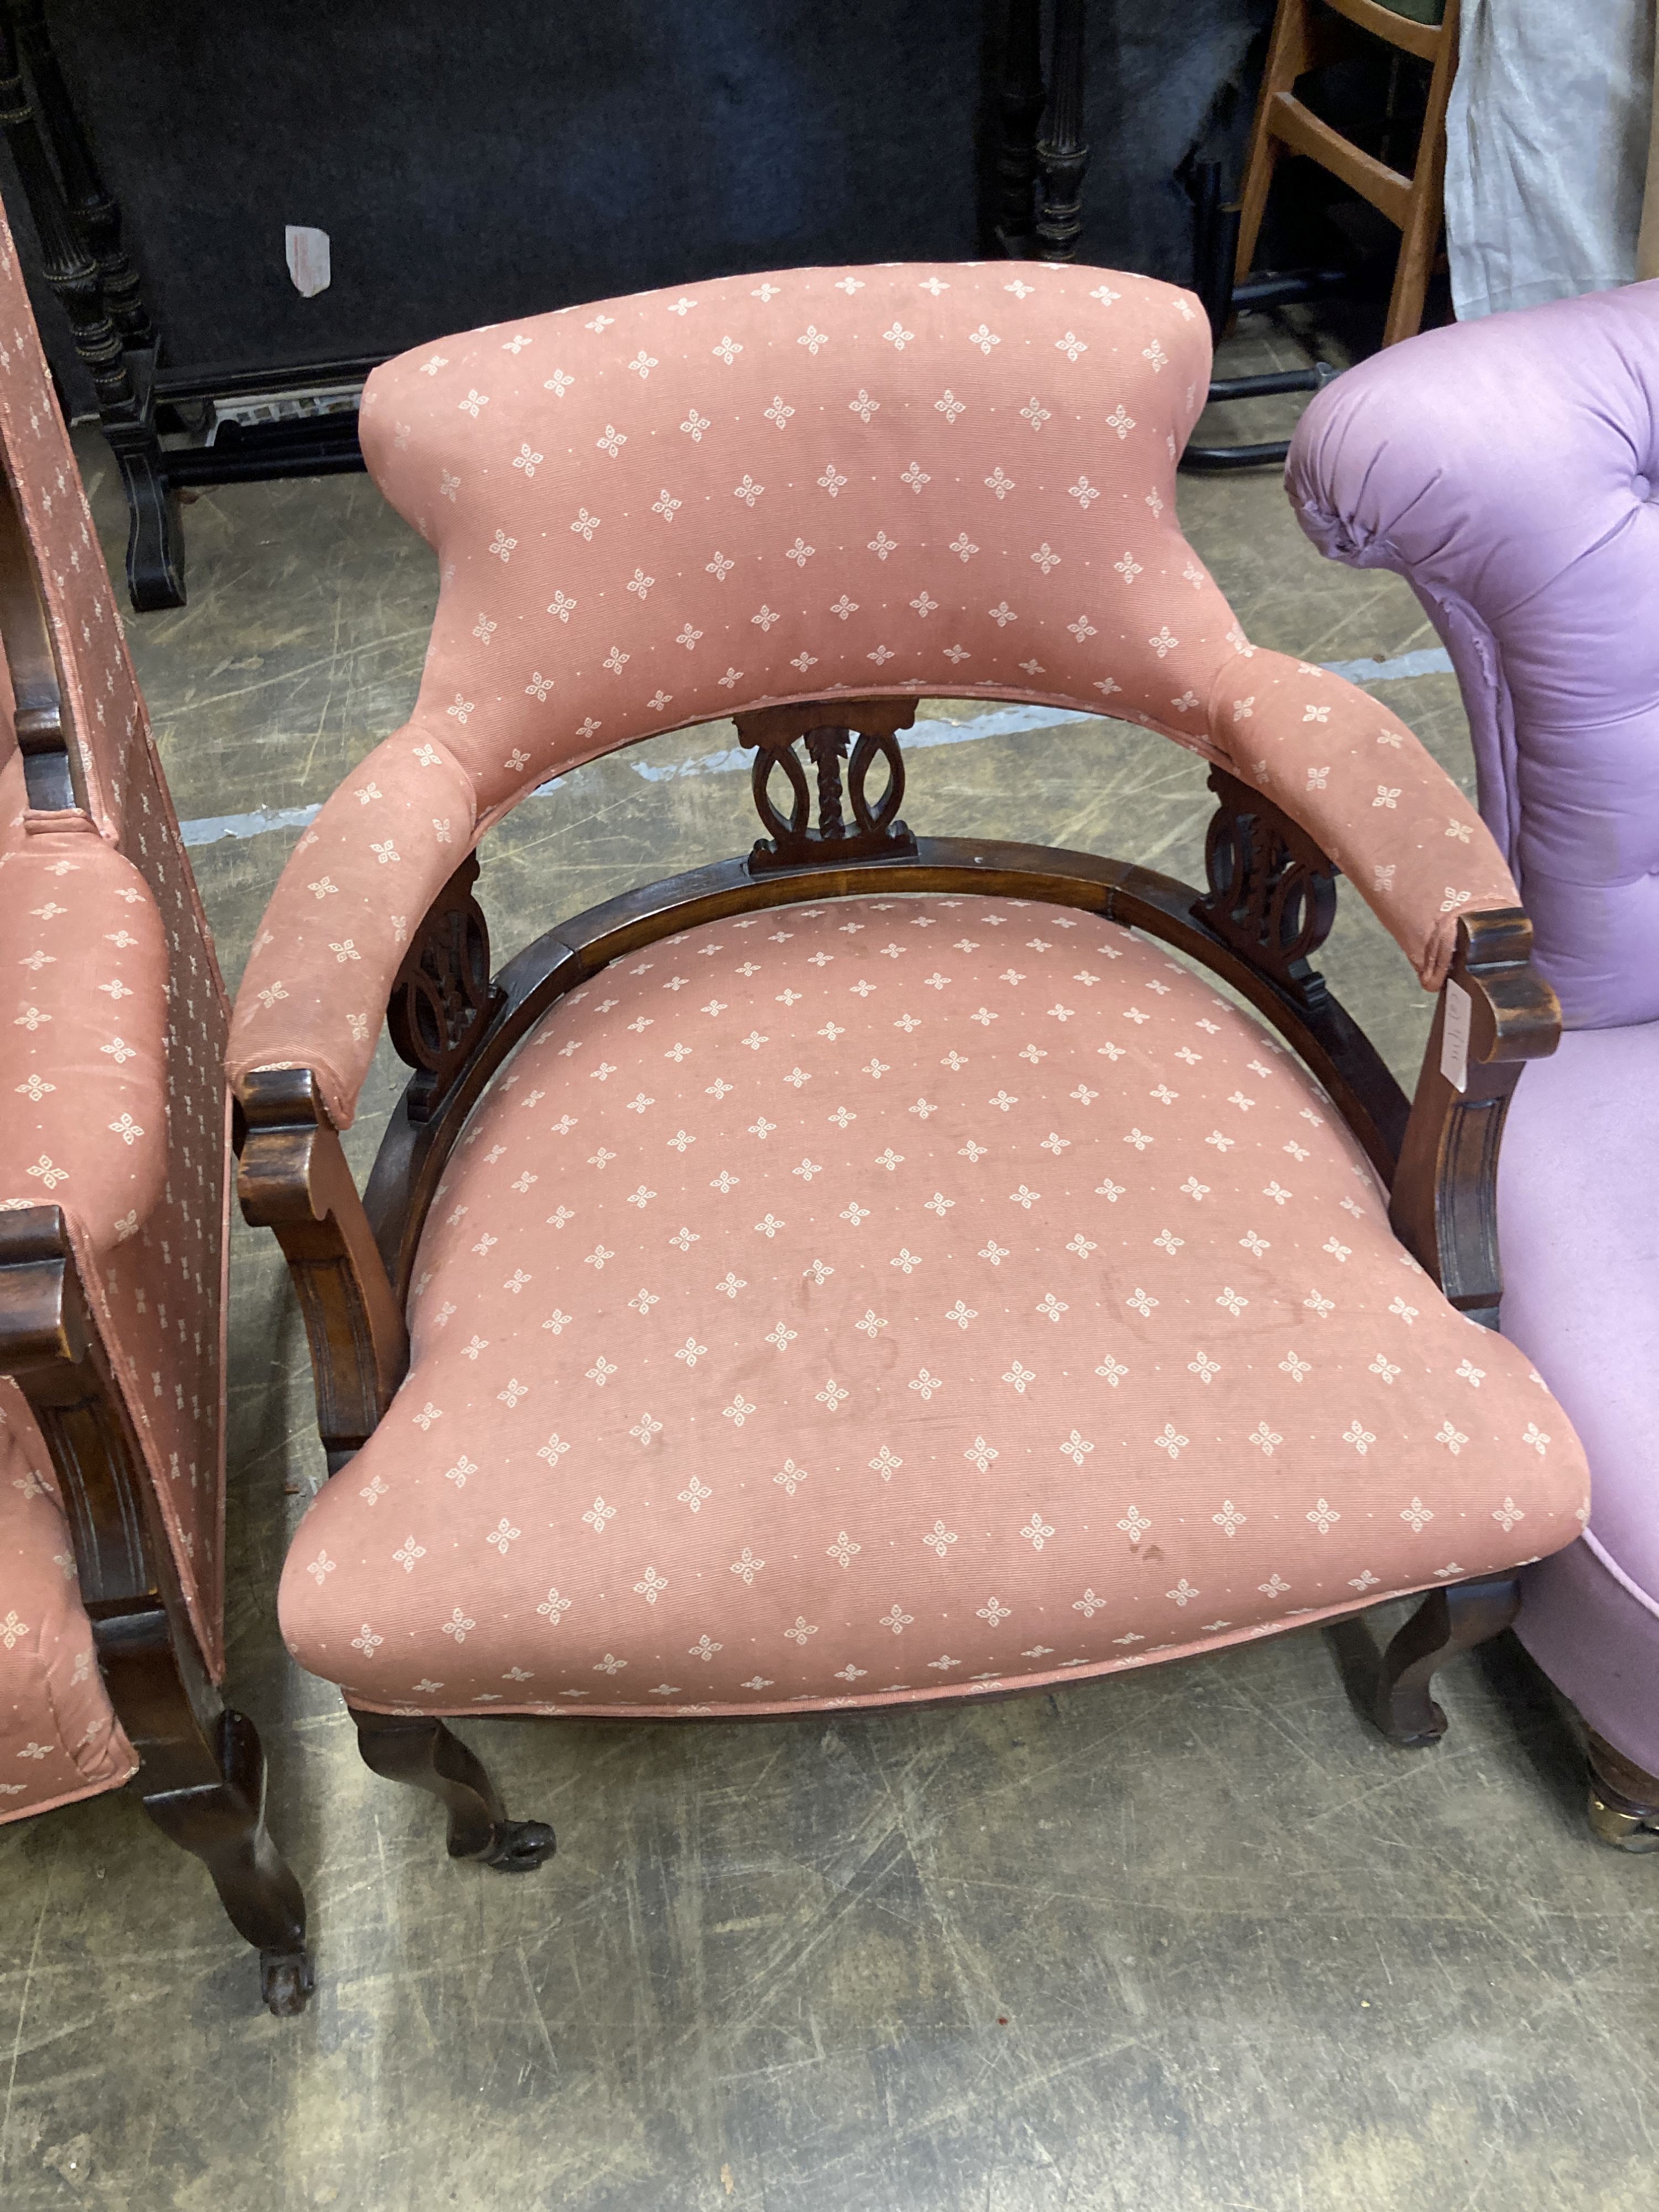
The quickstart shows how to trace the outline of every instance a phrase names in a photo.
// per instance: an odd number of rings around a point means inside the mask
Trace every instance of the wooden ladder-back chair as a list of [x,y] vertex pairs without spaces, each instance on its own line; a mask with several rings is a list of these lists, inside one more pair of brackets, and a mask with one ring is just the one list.
[[236,1930],[262,1952],[263,1994],[273,2012],[297,2012],[312,1987],[301,1893],[264,1830],[263,1753],[252,1723],[220,1702],[223,1655],[224,1287],[228,1169],[224,992],[8,229],[0,217],[0,637],[9,682],[0,681],[0,1033],[8,1042],[0,1090],[0,1821],[127,1784],[164,1832],[205,1863]]
[[[471,1714],[777,1717],[1042,1688],[1272,1633],[1413,1590],[1429,1594],[1382,1664],[1376,1713],[1396,1742],[1437,1735],[1433,1668],[1510,1617],[1516,1565],[1576,1536],[1586,1501],[1582,1453],[1525,1359],[1493,1334],[1492,1175],[1510,1090],[1557,1032],[1509,874],[1473,808],[1389,711],[1333,674],[1251,645],[1177,526],[1174,467],[1209,383],[1209,334],[1191,296],[1134,275],[1008,264],[794,270],[607,301],[446,339],[376,371],[364,398],[365,450],[380,485],[438,552],[442,592],[416,711],[341,784],[295,850],[256,940],[232,1029],[243,1209],[282,1240],[308,1328],[330,1474],[289,1553],[281,1611],[295,1655],[344,1690],[368,1765],[445,1802],[452,1853],[516,1869],[548,1856],[550,1830],[514,1820],[446,1720]],[[1206,757],[1217,796],[1205,890],[1092,854],[920,836],[903,820],[901,735],[926,696],[1030,701],[1126,717]],[[484,831],[550,775],[644,737],[727,714],[754,757],[755,849],[566,921],[491,976],[473,852]],[[1331,925],[1339,864],[1442,1001],[1413,1104],[1309,963]],[[361,1199],[340,1148],[386,1013],[413,1077]]]
[[[1459,0],[1279,0],[1242,193],[1236,283],[1243,287],[1251,272],[1269,191],[1281,152],[1306,155],[1349,186],[1401,232],[1401,245],[1383,334],[1385,347],[1415,333],[1420,328],[1426,289],[1440,246],[1443,228],[1446,112],[1457,62]],[[1409,174],[1365,152],[1319,117],[1296,94],[1297,81],[1330,57],[1345,34],[1344,23],[1369,33],[1399,52],[1431,64],[1419,144]]]

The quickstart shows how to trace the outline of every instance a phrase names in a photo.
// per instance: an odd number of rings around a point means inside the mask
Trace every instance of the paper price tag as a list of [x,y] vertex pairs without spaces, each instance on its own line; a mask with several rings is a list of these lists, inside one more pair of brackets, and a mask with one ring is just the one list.
[[331,281],[331,244],[328,234],[314,227],[285,226],[285,247],[287,264],[291,281],[301,295],[310,299],[328,288]]
[[1444,1018],[1440,1064],[1442,1075],[1461,1093],[1466,1091],[1472,1008],[1470,994],[1455,981],[1449,981],[1444,988]]

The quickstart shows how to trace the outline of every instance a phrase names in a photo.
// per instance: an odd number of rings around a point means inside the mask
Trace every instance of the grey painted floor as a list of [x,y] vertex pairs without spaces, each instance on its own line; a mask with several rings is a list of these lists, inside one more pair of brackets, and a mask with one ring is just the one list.
[[[1441,1679],[1453,1732],[1437,1752],[1395,1752],[1355,1719],[1342,1683],[1365,1632],[1306,1632],[1031,1701],[768,1727],[478,1727],[514,1809],[557,1824],[561,1856],[521,1882],[447,1863],[428,1804],[363,1771],[334,1694],[286,1661],[271,1598],[285,1535],[321,1474],[302,1337],[274,1249],[240,1229],[233,1254],[230,1684],[270,1748],[275,1826],[311,1893],[322,1987],[303,2021],[273,2021],[198,1868],[114,1797],[0,1832],[0,2206],[279,2212],[317,2206],[646,2212],[1445,2212],[1623,2211],[1653,2200],[1659,1863],[1621,1859],[1588,1840],[1570,1728],[1513,1645],[1459,1662]],[[429,556],[359,477],[216,493],[190,508],[191,605],[129,625],[182,817],[198,823],[316,803],[411,699],[435,585]],[[496,833],[483,882],[499,952],[609,892],[748,844],[746,777],[698,766],[732,741],[705,728],[580,771]],[[1199,871],[1207,802],[1200,765],[1144,732],[1100,724],[975,733],[915,753],[908,818],[922,829],[1022,834]],[[1321,660],[1393,659],[1437,643],[1403,586],[1322,564],[1268,476],[1182,483],[1188,531],[1257,639]],[[1347,914],[1326,966],[1409,1081],[1428,1008],[1389,942]],[[200,829],[193,855],[231,981],[297,826],[244,836]],[[1466,781],[1468,744],[1451,678],[1390,680],[1386,695]],[[396,1082],[383,1065],[350,1145],[366,1165]],[[86,444],[114,567],[123,526],[99,447]]]

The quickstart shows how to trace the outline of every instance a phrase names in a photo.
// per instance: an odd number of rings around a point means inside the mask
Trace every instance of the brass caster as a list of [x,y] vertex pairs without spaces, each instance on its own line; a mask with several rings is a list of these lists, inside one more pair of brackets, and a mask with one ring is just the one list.
[[1600,1796],[1592,1784],[1588,1795],[1588,1808],[1590,1829],[1596,1839],[1607,1846],[1633,1856],[1659,1852],[1659,1820],[1614,1808]]

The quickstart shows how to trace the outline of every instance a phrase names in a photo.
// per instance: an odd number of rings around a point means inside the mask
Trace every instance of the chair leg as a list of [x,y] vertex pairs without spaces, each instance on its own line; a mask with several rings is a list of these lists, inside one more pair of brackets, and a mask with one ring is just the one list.
[[447,1809],[447,1850],[452,1858],[472,1858],[504,1873],[526,1873],[542,1865],[556,1850],[554,1830],[542,1821],[509,1820],[487,1769],[441,1719],[425,1715],[396,1716],[347,1707],[357,1729],[360,1754],[371,1770],[384,1778],[422,1790],[439,1799]]
[[202,1736],[201,1775],[180,1774],[174,1760],[169,1787],[142,1789],[150,1767],[141,1769],[139,1785],[145,1810],[161,1832],[206,1865],[232,1925],[260,1954],[262,1997],[272,2014],[288,2017],[302,2012],[315,1987],[312,1962],[306,1948],[306,1906],[298,1881],[276,1848],[264,1825],[264,1757],[257,1729],[245,1716],[227,1708],[218,1717],[216,1744]]
[[1659,1777],[1637,1766],[1593,1731],[1587,1731],[1589,1825],[1598,1840],[1632,1855],[1659,1851]]
[[1477,1578],[1432,1590],[1394,1638],[1382,1658],[1373,1714],[1376,1726],[1390,1741],[1402,1747],[1418,1747],[1437,1743],[1447,1730],[1447,1718],[1429,1692],[1433,1674],[1449,1658],[1497,1635],[1514,1620],[1519,1607],[1519,1585],[1511,1576]]

